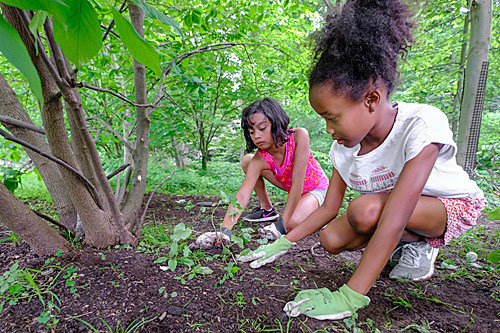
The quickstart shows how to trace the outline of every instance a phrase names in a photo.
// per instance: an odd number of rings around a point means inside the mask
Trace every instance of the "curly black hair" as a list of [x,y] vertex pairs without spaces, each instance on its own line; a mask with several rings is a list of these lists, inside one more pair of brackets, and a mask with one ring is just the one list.
[[399,55],[403,60],[413,41],[412,32],[413,24],[408,6],[398,0],[347,0],[340,13],[327,17],[320,33],[316,35],[315,62],[309,76],[309,84],[310,88],[327,82],[332,84],[335,92],[350,96],[353,101],[357,101],[362,97],[372,84],[376,85],[379,81],[385,85],[389,96],[399,80],[399,72],[397,68]]
[[250,118],[253,114],[260,112],[264,114],[268,118],[271,123],[271,135],[276,147],[288,141],[288,136],[291,132],[288,128],[289,118],[277,101],[271,98],[268,97],[261,99],[254,102],[245,108],[242,113],[241,126],[243,130],[246,143],[246,153],[252,152],[258,147],[253,143],[248,129],[252,129],[254,124],[251,123]]

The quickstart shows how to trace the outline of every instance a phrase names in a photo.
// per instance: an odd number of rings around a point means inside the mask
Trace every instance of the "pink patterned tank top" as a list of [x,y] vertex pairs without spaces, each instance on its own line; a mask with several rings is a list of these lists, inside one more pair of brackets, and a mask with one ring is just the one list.
[[[280,166],[268,151],[259,149],[257,153],[264,158],[269,168],[278,182],[283,186],[289,194],[292,184],[292,178],[294,162],[295,145],[293,129],[291,129],[292,133],[288,137],[289,140],[285,143],[285,155],[284,160],[281,166]],[[325,190],[328,188],[329,182],[328,178],[321,167],[318,161],[313,157],[311,149],[309,151],[309,155],[307,167],[302,194],[304,194],[313,190]]]

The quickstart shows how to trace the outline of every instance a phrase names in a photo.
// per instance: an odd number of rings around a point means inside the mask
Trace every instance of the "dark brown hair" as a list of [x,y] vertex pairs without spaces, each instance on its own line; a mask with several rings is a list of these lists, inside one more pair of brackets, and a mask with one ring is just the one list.
[[261,99],[254,102],[243,110],[241,122],[241,126],[244,132],[244,136],[246,141],[246,152],[252,152],[258,147],[253,143],[248,129],[253,129],[253,125],[250,120],[251,116],[256,113],[261,112],[268,118],[271,123],[271,135],[276,147],[284,142],[288,141],[288,135],[292,132],[288,130],[289,118],[277,101],[271,98],[268,97]]
[[372,85],[381,82],[386,86],[389,96],[394,89],[399,78],[399,72],[397,68],[399,56],[404,57],[413,41],[412,32],[413,25],[408,7],[399,0],[347,0],[340,13],[336,15],[328,16],[320,33],[316,34],[315,63],[309,75],[309,82],[310,88],[324,83],[331,83],[335,92],[350,96],[353,101],[358,101]]

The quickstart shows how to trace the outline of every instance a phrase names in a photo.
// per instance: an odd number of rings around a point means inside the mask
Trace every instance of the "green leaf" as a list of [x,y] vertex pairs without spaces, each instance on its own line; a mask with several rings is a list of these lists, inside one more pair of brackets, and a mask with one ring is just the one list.
[[155,263],[163,263],[169,258],[165,257],[160,257],[153,262]]
[[49,322],[50,320],[50,315],[49,313],[44,311],[40,315],[37,319],[38,323],[45,324]]
[[[39,29],[43,25],[46,20],[47,16],[47,12],[46,12],[42,10],[38,10],[33,16],[29,24],[29,29],[30,31],[33,35],[36,40],[37,36],[37,33]],[[36,53],[38,56],[38,43],[35,43]]]
[[492,263],[495,264],[499,263],[500,261],[500,250],[496,250],[491,252],[487,255],[487,261]]
[[197,274],[201,274],[208,275],[213,273],[213,270],[208,267],[203,266],[198,268],[197,267],[196,272]]
[[233,234],[232,236],[231,234],[231,241],[237,244],[239,247],[243,249],[244,245],[244,242],[242,238],[238,237]]
[[[25,10],[37,10],[41,9],[53,13],[55,8],[62,8],[67,7],[64,1],[60,0],[1,0],[2,3]],[[52,10],[46,10],[50,8]]]
[[169,267],[171,271],[175,271],[175,270],[177,266],[177,260],[173,259],[170,259],[168,262],[168,267]]
[[487,216],[488,220],[500,220],[500,207],[497,207],[496,209],[487,212]]
[[158,77],[162,76],[160,65],[159,55],[156,50],[137,33],[133,27],[117,10],[113,8],[113,17],[121,40],[135,59],[139,62],[152,69]]
[[69,60],[78,65],[82,65],[94,57],[100,50],[102,43],[102,34],[97,14],[91,4],[86,0],[65,0],[70,7],[64,14],[64,18],[56,18],[54,22],[54,37]]
[[177,241],[173,241],[175,242],[172,242],[171,247],[169,252],[169,256],[172,257],[176,255],[177,255],[178,251],[178,245]]
[[132,0],[132,3],[140,7],[144,12],[147,17],[160,21],[163,24],[172,27],[184,40],[184,35],[182,30],[177,22],[168,16],[164,14],[156,9],[150,6],[146,3],[141,1],[136,0]]
[[177,241],[182,239],[186,239],[190,236],[192,231],[190,228],[186,228],[184,224],[185,223],[180,223],[175,226],[173,236],[172,234],[172,239]]
[[191,15],[192,14],[188,13],[184,16],[184,24],[189,28],[193,27],[192,26],[192,20]]
[[43,105],[43,99],[40,79],[36,70],[29,56],[26,48],[19,35],[15,29],[5,21],[5,19],[0,14],[0,51],[27,79],[32,91]]

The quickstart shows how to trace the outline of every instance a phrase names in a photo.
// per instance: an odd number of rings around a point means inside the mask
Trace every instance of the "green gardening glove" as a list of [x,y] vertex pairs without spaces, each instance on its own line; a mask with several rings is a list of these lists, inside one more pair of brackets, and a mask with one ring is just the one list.
[[369,305],[370,298],[356,292],[344,284],[338,291],[332,292],[326,288],[304,290],[299,292],[293,301],[288,302],[283,309],[289,317],[296,317],[302,314],[320,320],[336,320],[352,316],[357,310]]
[[287,252],[292,246],[297,244],[286,239],[284,235],[271,244],[262,245],[255,250],[251,252],[244,256],[237,256],[236,259],[241,262],[247,262],[252,261],[249,266],[253,268],[258,268],[268,263],[270,263],[276,260]]

